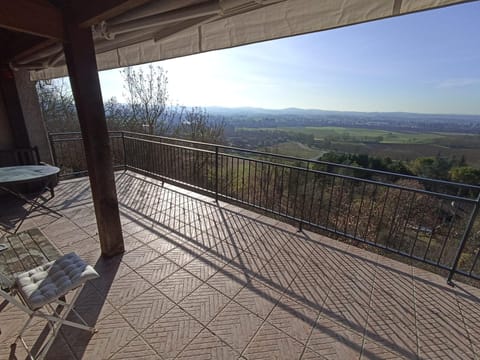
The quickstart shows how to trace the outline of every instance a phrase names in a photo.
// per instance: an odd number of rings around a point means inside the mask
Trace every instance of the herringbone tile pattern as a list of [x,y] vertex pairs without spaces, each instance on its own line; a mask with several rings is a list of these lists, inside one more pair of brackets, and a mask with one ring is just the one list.
[[137,336],[118,351],[110,358],[113,360],[134,360],[138,359],[147,360],[154,360],[159,359],[159,356],[151,347],[141,336]]
[[171,301],[158,290],[153,287],[148,290],[123,306],[119,310],[123,316],[135,329],[139,331],[143,330],[156,321],[169,310],[174,306],[174,303]]
[[[301,232],[289,225],[230,204],[216,203],[210,198],[160,183],[155,180],[127,172],[116,175],[126,252],[122,255],[107,259],[101,257],[94,210],[91,201],[87,179],[64,181],[57,188],[55,198],[48,204],[63,214],[62,218],[44,213],[35,213],[24,222],[21,228],[40,227],[63,252],[75,251],[96,268],[102,278],[90,282],[83,290],[77,302],[77,310],[88,323],[99,328],[95,335],[63,326],[46,359],[289,359],[373,359],[422,358],[476,359],[480,357],[480,290],[460,283],[455,287],[447,286],[443,278],[428,272],[310,232]],[[26,358],[22,347],[9,348],[27,317],[10,305],[0,303],[0,359]],[[42,320],[32,324],[25,338],[38,349],[48,329]]]
[[154,260],[139,267],[136,271],[140,276],[152,284],[156,284],[172,274],[180,268],[180,267],[167,258],[163,257],[159,257]]
[[165,254],[166,259],[167,258],[179,266],[183,266],[200,256],[204,251],[197,247],[185,245],[182,245],[182,247],[178,247],[172,250]]
[[202,324],[195,319],[195,318],[179,307],[175,305],[170,311],[142,333],[142,337],[156,350],[158,354],[164,358],[175,358],[181,351],[203,328]]
[[156,286],[161,292],[167,296],[173,301],[178,303],[203,283],[201,280],[192,274],[182,269],[181,269],[162,281],[158,284]]
[[196,359],[200,360],[207,359],[216,360],[231,359],[235,359],[239,358],[240,354],[227,344],[215,335],[209,329],[204,329],[182,352],[178,357],[180,359],[191,360]]
[[248,344],[262,323],[262,319],[257,316],[245,308],[234,302],[230,302],[222,311],[209,325],[208,328],[215,334],[232,346],[236,351],[241,352]]
[[268,323],[264,323],[254,338],[247,347],[244,352],[245,357],[249,359],[299,359],[304,349],[304,345],[290,337],[282,331]]
[[108,358],[120,348],[125,345],[136,336],[136,332],[128,323],[119,312],[114,312],[97,323],[95,326],[102,330],[93,335],[93,336],[87,332],[80,330],[64,327],[62,331],[77,358],[94,359],[103,359]]
[[249,275],[242,272],[228,265],[212,277],[206,282],[211,286],[215,288],[227,296],[232,298],[252,279]]
[[204,325],[208,324],[222,309],[230,300],[230,299],[217,290],[207,284],[203,284],[192,293],[185,298],[179,305],[186,311],[191,314]]
[[270,313],[276,305],[282,294],[259,280],[253,280],[246,285],[235,297],[234,300],[245,308],[254,313],[263,319],[267,318]]
[[[108,290],[107,299],[117,308],[127,303],[132,300],[145,291],[150,287],[150,284],[146,281],[139,275],[136,273],[132,272],[112,283],[110,288]],[[101,289],[104,291],[106,289]]]
[[268,316],[267,321],[291,337],[305,344],[306,343],[318,316],[319,311],[306,306],[300,302],[295,301],[287,296],[283,296],[276,307]]

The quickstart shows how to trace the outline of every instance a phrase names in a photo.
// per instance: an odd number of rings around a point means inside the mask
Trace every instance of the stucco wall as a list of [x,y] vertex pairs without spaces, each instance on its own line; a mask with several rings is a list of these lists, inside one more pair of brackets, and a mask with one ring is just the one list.
[[48,140],[47,133],[42,116],[37,93],[35,87],[35,83],[30,80],[29,72],[24,70],[15,71],[15,80],[19,98],[21,105],[30,142],[32,146],[38,146],[41,160],[47,163],[52,163],[52,157]]

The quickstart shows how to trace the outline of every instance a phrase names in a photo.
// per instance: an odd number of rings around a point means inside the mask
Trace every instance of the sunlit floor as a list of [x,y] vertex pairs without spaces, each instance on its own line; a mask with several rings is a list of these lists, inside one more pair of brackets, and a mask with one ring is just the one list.
[[[93,335],[64,326],[48,355],[48,359],[164,359],[177,358],[200,359],[270,359],[441,358],[460,359],[480,357],[480,290],[460,283],[454,288],[447,286],[443,277],[310,232],[300,232],[288,225],[225,203],[218,204],[212,199],[128,172],[117,174],[117,186],[126,250],[124,255],[109,259],[101,258],[94,212],[87,178],[61,182],[56,189],[56,196],[46,204],[64,215],[47,214],[43,211],[31,214],[22,225],[22,230],[38,226],[64,253],[75,251],[96,268],[102,276],[85,287],[77,302],[77,309],[99,332]],[[21,345],[13,352],[10,346],[26,317],[10,305],[0,303],[0,359],[25,358]],[[44,322],[39,321],[28,330],[26,338],[37,349],[47,330]],[[12,201],[2,207],[2,223],[15,224],[15,216],[23,212]]]

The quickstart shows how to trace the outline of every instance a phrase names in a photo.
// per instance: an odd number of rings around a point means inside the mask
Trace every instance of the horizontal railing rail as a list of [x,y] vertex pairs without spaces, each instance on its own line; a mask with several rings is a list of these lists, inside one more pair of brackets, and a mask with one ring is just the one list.
[[[469,277],[480,279],[480,225],[477,217],[480,200],[480,186],[437,180],[320,161],[311,160],[189,140],[128,132],[112,132],[110,138],[114,165],[115,169],[125,169],[156,177],[173,184],[194,189],[210,194],[216,198],[236,202],[286,219],[299,225],[370,245],[450,271],[449,281],[455,272]],[[49,135],[56,164],[61,167],[63,176],[84,175],[87,169],[83,151],[83,142],[80,133],[58,133]]]
[[124,131],[123,134],[129,134],[135,138],[143,138],[156,139],[158,141],[182,143],[190,144],[199,146],[208,147],[213,150],[217,147],[219,150],[232,151],[259,156],[269,157],[291,161],[295,162],[300,161],[309,164],[313,164],[333,167],[339,169],[345,169],[355,171],[360,171],[366,173],[389,176],[397,178],[411,179],[434,184],[439,184],[458,187],[460,188],[480,190],[480,186],[438,179],[434,179],[404,174],[395,173],[386,171],[371,169],[350,165],[333,163],[319,160],[306,159],[285,155],[271,153],[254,150],[228,146],[226,145],[208,143],[185,139],[168,137],[148,134],[141,134],[132,132]]

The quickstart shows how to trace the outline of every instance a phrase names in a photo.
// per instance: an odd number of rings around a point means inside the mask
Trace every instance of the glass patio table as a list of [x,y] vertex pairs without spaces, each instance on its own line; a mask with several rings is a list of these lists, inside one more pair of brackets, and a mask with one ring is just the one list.
[[[30,199],[14,189],[11,188],[12,185],[25,184],[43,180],[59,173],[60,169],[57,167],[49,165],[20,165],[16,166],[0,167],[0,189],[32,205],[28,213],[30,213],[36,207],[41,207],[60,216],[61,214],[37,201],[38,195],[35,199]],[[48,188],[53,198],[54,194],[53,187],[48,187],[48,183],[46,183],[39,193],[40,194],[46,189]]]
[[22,183],[26,183],[47,178],[58,173],[61,170],[57,167],[48,165],[20,165],[17,166],[0,167],[0,186],[4,187],[5,185],[9,185]]

